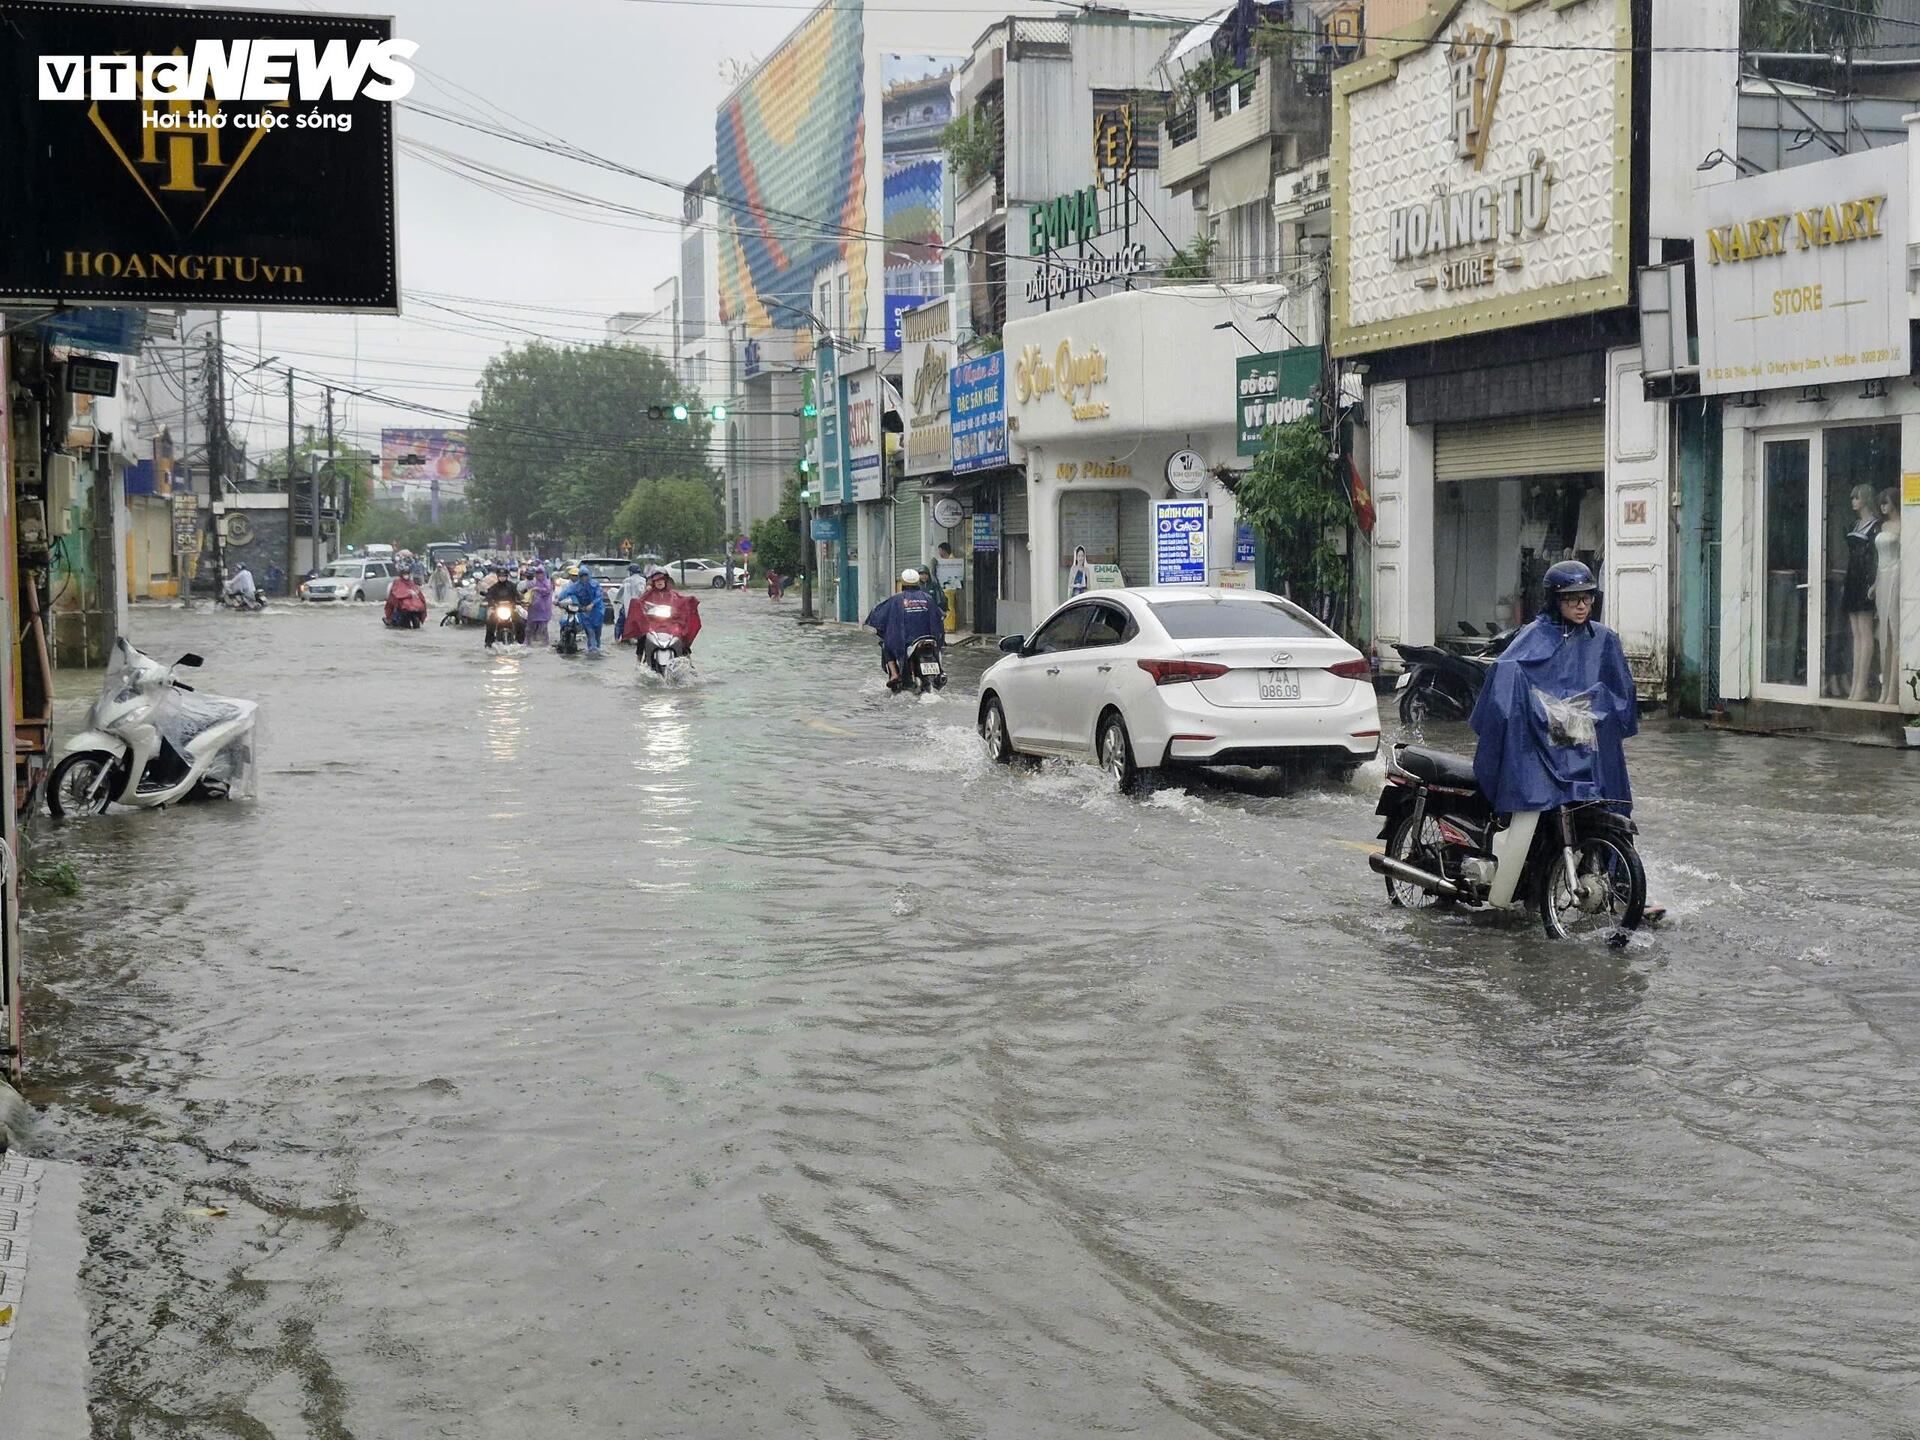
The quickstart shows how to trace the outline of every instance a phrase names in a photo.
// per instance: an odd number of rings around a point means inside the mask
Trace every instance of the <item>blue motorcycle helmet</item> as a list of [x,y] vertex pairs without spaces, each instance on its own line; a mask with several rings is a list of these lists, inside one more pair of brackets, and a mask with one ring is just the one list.
[[1575,560],[1563,560],[1550,567],[1543,578],[1543,601],[1546,612],[1557,621],[1561,619],[1560,602],[1563,597],[1589,595],[1593,596],[1593,607],[1589,617],[1590,622],[1600,620],[1603,603],[1603,594],[1590,568],[1582,562]]

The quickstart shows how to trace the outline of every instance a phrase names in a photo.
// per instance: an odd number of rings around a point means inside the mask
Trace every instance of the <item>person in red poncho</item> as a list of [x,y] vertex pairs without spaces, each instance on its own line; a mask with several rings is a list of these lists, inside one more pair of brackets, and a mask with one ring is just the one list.
[[384,612],[384,622],[388,627],[419,628],[426,614],[426,599],[423,589],[408,575],[403,573],[394,580],[387,595]]
[[654,571],[649,578],[645,593],[629,602],[623,630],[625,636],[635,638],[638,657],[645,664],[647,648],[644,638],[649,632],[664,632],[676,636],[678,653],[690,655],[694,640],[701,628],[698,602],[695,597],[675,589],[667,572],[663,569]]

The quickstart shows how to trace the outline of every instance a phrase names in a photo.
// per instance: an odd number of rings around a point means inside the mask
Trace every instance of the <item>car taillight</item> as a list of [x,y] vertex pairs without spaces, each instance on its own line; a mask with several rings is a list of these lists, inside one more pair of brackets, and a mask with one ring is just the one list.
[[1227,674],[1229,667],[1214,663],[1185,660],[1142,659],[1137,661],[1138,666],[1152,677],[1157,686],[1216,678]]
[[1329,673],[1338,677],[1356,680],[1365,680],[1371,677],[1371,665],[1364,657],[1354,660],[1338,663],[1327,667]]

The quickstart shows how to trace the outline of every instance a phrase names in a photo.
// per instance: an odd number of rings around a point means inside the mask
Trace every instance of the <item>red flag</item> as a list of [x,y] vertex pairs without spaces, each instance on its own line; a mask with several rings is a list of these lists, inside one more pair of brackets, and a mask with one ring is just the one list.
[[1370,536],[1373,532],[1376,519],[1375,507],[1370,492],[1350,455],[1346,460],[1349,472],[1351,502],[1357,522],[1363,533]]

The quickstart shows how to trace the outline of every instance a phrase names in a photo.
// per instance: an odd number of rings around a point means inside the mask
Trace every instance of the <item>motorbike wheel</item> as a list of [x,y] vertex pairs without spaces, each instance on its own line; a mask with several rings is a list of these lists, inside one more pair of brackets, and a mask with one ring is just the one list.
[[46,783],[46,797],[49,813],[57,819],[72,815],[105,813],[118,787],[119,761],[107,752],[77,752],[64,758],[52,770]]
[[1426,689],[1416,681],[1400,694],[1399,712],[1402,722],[1409,726],[1421,726],[1429,717]]
[[[1436,873],[1441,873],[1443,848],[1439,840],[1438,823],[1430,816],[1422,816],[1418,834],[1415,829],[1415,817],[1409,814],[1395,830],[1387,849],[1387,857]],[[1453,908],[1455,903],[1451,898],[1434,894],[1408,882],[1387,875],[1384,880],[1388,897],[1392,906],[1416,910]]]
[[1574,853],[1575,873],[1569,874],[1566,849],[1558,850],[1547,870],[1539,902],[1545,932],[1555,940],[1580,939],[1603,933],[1616,945],[1624,945],[1628,934],[1639,927],[1644,915],[1646,895],[1645,869],[1630,838],[1621,832],[1605,831],[1580,836]]

